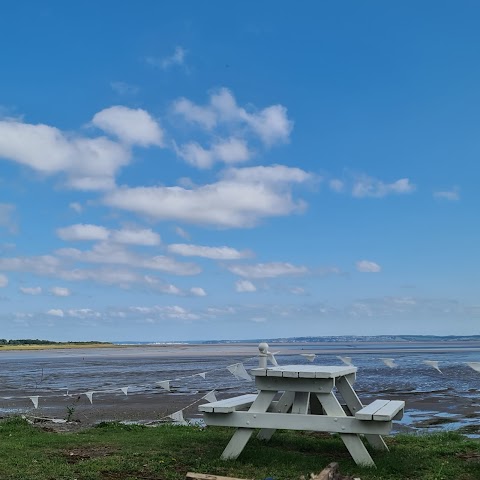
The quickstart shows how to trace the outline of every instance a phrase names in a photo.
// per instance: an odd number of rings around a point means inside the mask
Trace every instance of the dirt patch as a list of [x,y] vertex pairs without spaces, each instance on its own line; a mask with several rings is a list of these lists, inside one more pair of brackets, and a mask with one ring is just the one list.
[[469,462],[480,463],[480,453],[476,452],[466,452],[468,453],[457,454],[457,458],[459,458],[467,462]]
[[118,449],[108,446],[94,446],[90,447],[84,447],[69,449],[63,452],[63,454],[66,459],[68,463],[74,464],[79,462],[85,460],[110,456],[118,451]]

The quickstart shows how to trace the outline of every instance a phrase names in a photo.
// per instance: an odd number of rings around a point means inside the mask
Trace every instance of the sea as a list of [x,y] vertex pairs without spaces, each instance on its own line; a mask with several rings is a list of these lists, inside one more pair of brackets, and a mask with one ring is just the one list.
[[[206,350],[191,344],[141,344],[108,348],[94,348],[24,351],[0,351],[0,416],[33,412],[36,397],[42,408],[42,415],[48,414],[49,405],[54,406],[64,397],[72,397],[94,392],[95,403],[101,403],[103,397],[128,394],[129,400],[160,397],[165,404],[169,398],[177,404],[186,405],[213,391],[218,398],[256,392],[255,384],[235,374],[235,365],[242,364],[247,372],[258,365],[257,344],[225,344],[217,343]],[[269,346],[279,365],[300,364],[339,365],[350,363],[358,368],[355,390],[364,403],[377,398],[403,399],[408,403],[405,414],[396,431],[422,430],[458,430],[472,437],[480,437],[480,372],[471,367],[480,366],[480,341],[457,341],[374,342],[327,342],[293,343],[285,342],[273,343]],[[190,409],[192,419],[198,417],[195,409]],[[212,354],[219,348],[226,354]]]

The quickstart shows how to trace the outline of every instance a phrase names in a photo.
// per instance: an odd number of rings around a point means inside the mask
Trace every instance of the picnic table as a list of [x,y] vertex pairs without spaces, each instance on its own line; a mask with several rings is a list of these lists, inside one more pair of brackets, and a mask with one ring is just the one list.
[[[300,430],[338,433],[356,463],[371,466],[375,465],[361,438],[363,434],[373,448],[381,450],[389,450],[381,436],[390,433],[393,421],[403,417],[404,401],[384,400],[376,400],[364,407],[353,387],[356,378],[357,368],[352,366],[289,365],[267,368],[266,358],[260,358],[260,368],[253,368],[251,373],[254,377],[258,393],[239,396],[198,406],[207,425],[236,427],[237,429],[222,454],[222,459],[233,459],[238,457],[256,429],[260,429],[257,438],[268,441],[277,429]],[[261,355],[266,356],[266,348],[261,344]],[[344,408],[339,400],[339,394],[345,403]]]

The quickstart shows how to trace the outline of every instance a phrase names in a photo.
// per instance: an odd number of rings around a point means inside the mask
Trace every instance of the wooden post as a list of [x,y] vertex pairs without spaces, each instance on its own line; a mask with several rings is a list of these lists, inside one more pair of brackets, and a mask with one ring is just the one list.
[[258,348],[260,353],[259,354],[259,367],[262,368],[266,369],[267,367],[268,353],[267,355],[269,346],[266,342],[263,342],[259,344]]

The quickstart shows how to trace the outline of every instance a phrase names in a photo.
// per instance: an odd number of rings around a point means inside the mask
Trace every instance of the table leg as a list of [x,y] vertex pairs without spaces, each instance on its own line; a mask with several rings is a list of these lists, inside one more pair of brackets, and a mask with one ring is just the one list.
[[[222,459],[234,459],[238,457],[249,440],[254,431],[252,428],[238,428],[227,445],[221,456]],[[251,406],[248,411],[254,413],[263,413],[267,411],[276,393],[275,391],[260,391],[256,399]]]
[[[375,466],[374,462],[366,448],[357,434],[346,433],[344,434],[340,434],[340,436],[355,462],[358,464],[368,466]],[[316,395],[323,407],[327,415],[335,417],[342,417],[346,416],[345,412],[336,398],[333,393],[317,393]]]
[[[287,413],[292,406],[295,396],[295,392],[284,392],[278,401],[277,404],[273,410],[274,413]],[[257,438],[264,441],[268,441],[272,437],[276,430],[274,429],[269,429],[265,428],[261,429],[257,436]]]
[[[359,410],[363,407],[361,402],[348,379],[345,377],[341,377],[336,380],[336,386],[346,403],[353,416]],[[383,439],[380,435],[366,434],[365,436],[370,445],[374,448],[378,450],[384,450],[388,451],[388,447]]]

